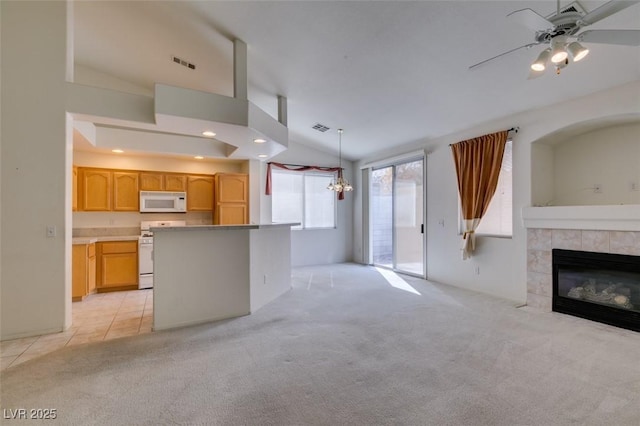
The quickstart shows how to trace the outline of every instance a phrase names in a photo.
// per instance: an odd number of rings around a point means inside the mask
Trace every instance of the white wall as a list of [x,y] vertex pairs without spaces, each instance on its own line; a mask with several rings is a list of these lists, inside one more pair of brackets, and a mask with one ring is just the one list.
[[[1,184],[1,269],[0,273],[1,315],[0,339],[4,340],[17,337],[64,330],[71,324],[71,276],[70,272],[71,246],[71,210],[69,192],[71,185],[71,131],[67,132],[67,117],[65,111],[65,88],[67,53],[67,2],[0,2],[1,18],[2,113],[1,134],[2,145]],[[56,236],[47,239],[45,230],[49,226],[55,226]]]
[[77,166],[120,169],[160,171],[168,172],[200,174],[213,174],[221,172],[234,173],[244,173],[243,164],[247,162],[243,160],[199,160],[183,158],[133,155],[105,153],[97,153],[85,151],[73,151],[73,164]]
[[78,64],[75,64],[74,69],[74,83],[120,91],[123,92],[136,94],[153,97],[154,91],[134,84],[94,69],[90,67]]
[[531,163],[536,165],[532,171],[532,180],[531,184],[532,190],[532,204],[535,206],[543,206],[552,205],[555,197],[554,193],[555,171],[553,147],[549,145],[535,142],[532,146],[532,156]]
[[[337,229],[324,230],[292,230],[292,247],[291,252],[292,266],[298,266],[337,263],[352,261],[353,245],[353,200],[361,189],[357,185],[354,191],[345,195],[345,199],[337,202],[338,207],[337,218]],[[290,141],[288,150],[272,158],[274,162],[331,167],[338,166],[338,156],[330,154]],[[261,188],[261,220],[265,223],[271,223],[271,197],[264,195],[264,191],[266,180],[266,163],[262,163],[260,184]],[[344,177],[353,183],[353,164],[343,159]]]
[[[555,175],[553,205],[596,205],[619,204],[640,204],[640,124],[609,127],[584,134],[563,141],[553,146]],[[601,186],[601,192],[597,193],[592,190],[596,183]],[[631,187],[631,183],[635,183],[635,191]],[[540,173],[537,169],[533,173]]]
[[[531,174],[532,142],[565,128],[620,116],[640,115],[640,82],[633,82],[616,88],[552,106],[517,114],[467,129],[463,132],[413,144],[378,154],[359,162],[357,166],[424,147],[429,152],[427,159],[427,273],[429,279],[494,295],[522,303],[526,301],[526,231],[522,224],[521,215],[522,207],[531,205]],[[514,170],[513,185],[514,225],[513,238],[479,237],[476,253],[472,259],[462,262],[460,255],[460,238],[457,227],[458,213],[458,199],[455,172],[448,144],[519,125],[520,131],[514,138],[513,154]],[[355,255],[362,252],[362,221],[360,216],[354,221],[354,257],[362,262],[362,256]],[[356,186],[361,189],[362,177],[357,175]],[[475,274],[476,265],[480,270],[480,275]],[[444,227],[437,223],[444,218]],[[368,214],[363,207],[363,215]]]

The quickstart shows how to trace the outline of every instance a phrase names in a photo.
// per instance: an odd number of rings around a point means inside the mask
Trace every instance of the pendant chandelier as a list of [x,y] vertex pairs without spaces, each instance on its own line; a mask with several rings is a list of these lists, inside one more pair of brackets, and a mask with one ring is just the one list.
[[343,172],[341,161],[341,141],[342,137],[343,129],[338,129],[339,137],[339,165],[338,176],[335,182],[331,181],[327,188],[328,189],[340,193],[344,191],[348,192],[353,190],[353,188],[349,182],[343,178],[342,170]]

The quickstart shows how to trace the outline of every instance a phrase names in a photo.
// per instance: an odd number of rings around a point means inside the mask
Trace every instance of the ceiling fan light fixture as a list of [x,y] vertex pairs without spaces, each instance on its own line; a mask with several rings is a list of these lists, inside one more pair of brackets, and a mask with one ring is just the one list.
[[572,58],[574,62],[578,62],[579,61],[588,55],[589,51],[590,50],[586,48],[579,43],[577,42],[571,42],[567,47],[567,49],[571,55]]
[[540,53],[538,57],[534,63],[532,63],[531,68],[534,71],[544,71],[546,68],[551,53],[551,49],[547,48]]
[[552,51],[551,61],[556,64],[560,63],[566,59],[567,59],[568,55],[563,45],[559,44],[554,47]]

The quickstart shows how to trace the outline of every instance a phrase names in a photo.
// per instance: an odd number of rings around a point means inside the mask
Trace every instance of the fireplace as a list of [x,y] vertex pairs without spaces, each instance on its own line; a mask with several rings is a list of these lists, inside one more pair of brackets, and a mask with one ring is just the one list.
[[553,275],[553,285],[552,310],[640,332],[640,256],[553,249],[552,253]]

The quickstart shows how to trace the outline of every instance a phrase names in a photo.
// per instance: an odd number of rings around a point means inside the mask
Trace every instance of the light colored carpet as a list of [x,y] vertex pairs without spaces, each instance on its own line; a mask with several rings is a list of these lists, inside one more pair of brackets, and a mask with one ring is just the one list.
[[59,425],[203,424],[230,425],[640,425],[640,334],[559,314],[531,312],[498,299],[413,278],[403,277],[420,295],[392,287],[374,268],[350,264],[294,269],[293,290],[252,315],[211,324],[67,348],[1,372],[1,408],[56,408]]

